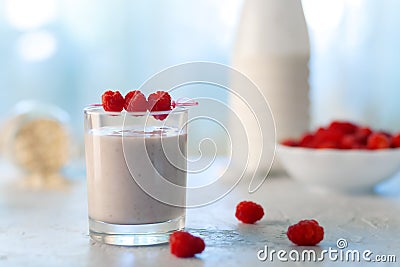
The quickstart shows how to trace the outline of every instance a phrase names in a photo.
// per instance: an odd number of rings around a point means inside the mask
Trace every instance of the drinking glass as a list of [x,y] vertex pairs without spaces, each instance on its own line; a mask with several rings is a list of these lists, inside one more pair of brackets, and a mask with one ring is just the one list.
[[108,244],[130,246],[158,244],[168,242],[170,233],[184,228],[185,222],[187,147],[187,127],[188,109],[177,107],[170,111],[152,112],[106,112],[100,105],[93,105],[84,109],[85,141],[85,149],[87,178],[89,230],[91,239]]

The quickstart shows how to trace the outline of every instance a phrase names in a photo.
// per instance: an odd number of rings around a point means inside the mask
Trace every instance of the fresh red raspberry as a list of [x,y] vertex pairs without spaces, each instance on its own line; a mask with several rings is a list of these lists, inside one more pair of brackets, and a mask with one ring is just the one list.
[[313,148],[314,146],[314,135],[310,133],[307,133],[303,135],[300,140],[299,145],[301,147],[309,148]]
[[298,146],[298,142],[296,140],[292,139],[286,139],[282,141],[281,144],[285,146],[295,147]]
[[299,140],[291,139],[283,140],[282,144],[288,146],[295,146],[307,148],[320,149],[330,148],[333,149],[383,149],[400,147],[400,132],[397,137],[388,132],[380,131],[373,132],[369,127],[361,127],[350,122],[342,121],[334,121],[327,127],[321,127],[316,130],[317,131],[305,133]]
[[370,128],[366,127],[362,127],[358,129],[357,130],[354,134],[357,139],[361,144],[366,145],[368,137],[372,134],[372,130]]
[[315,134],[314,137],[314,144],[315,148],[339,148],[340,144],[340,142],[344,134],[340,131],[336,129],[331,129],[319,128]]
[[320,149],[336,149],[338,148],[338,144],[336,142],[328,141],[323,141],[325,142],[321,142],[316,145],[315,148]]
[[393,135],[389,132],[385,131],[377,131],[379,132],[376,132],[384,135],[389,138],[393,137],[391,136]]
[[346,135],[341,139],[340,146],[341,149],[353,149],[357,144],[358,146],[358,141],[356,136],[351,134],[347,135]]
[[398,134],[393,136],[392,139],[392,147],[396,148],[400,147],[400,133]]
[[183,231],[177,231],[170,235],[170,249],[171,253],[178,257],[193,257],[195,254],[200,253],[205,249],[205,244],[202,238],[194,236],[187,232]]
[[341,141],[340,146],[341,149],[366,149],[366,141],[365,141],[355,134],[350,134],[344,136]]
[[119,91],[116,91],[114,92],[110,90],[107,91],[102,94],[102,105],[105,111],[119,112],[123,110],[125,101],[123,96],[121,95]]
[[158,91],[155,93],[150,94],[148,98],[149,108],[152,111],[163,111],[170,110],[171,108],[171,97],[168,92],[162,91]]
[[343,134],[351,134],[355,133],[358,128],[358,126],[352,123],[343,121],[334,121],[329,125],[328,130],[333,131],[337,131]]
[[126,111],[133,112],[144,112],[147,110],[147,106],[148,104],[146,98],[143,93],[138,90],[134,90],[127,93],[125,97],[125,103],[124,107]]
[[297,245],[304,246],[313,246],[317,244],[323,240],[324,234],[324,229],[320,226],[316,220],[303,220],[295,224],[290,226],[287,231],[287,235],[290,241]]
[[258,204],[251,201],[241,201],[236,207],[236,212],[235,214],[236,218],[244,223],[251,224],[253,224],[264,216],[264,211],[261,205]]
[[[158,91],[155,93],[153,93],[149,95],[148,100],[148,107],[150,111],[166,111],[171,110],[171,97],[168,92],[162,91]],[[168,115],[166,114],[162,114],[164,115],[154,115],[154,119],[155,118],[159,120],[164,120]]]
[[382,133],[373,133],[368,137],[367,144],[367,148],[373,150],[379,149],[383,149],[390,148],[391,146],[391,141],[389,137]]

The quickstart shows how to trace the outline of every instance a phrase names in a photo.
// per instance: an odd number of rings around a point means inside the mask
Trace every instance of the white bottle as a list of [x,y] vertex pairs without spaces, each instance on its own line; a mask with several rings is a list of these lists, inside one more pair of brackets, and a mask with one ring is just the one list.
[[[232,61],[232,66],[246,75],[257,85],[268,101],[274,117],[276,126],[276,141],[278,142],[284,138],[297,137],[309,128],[309,86],[308,81],[309,71],[308,67],[309,57],[309,39],[304,14],[300,0],[247,0],[244,4],[241,20],[238,28]],[[253,152],[260,148],[259,140],[256,136],[252,137],[252,133],[256,132],[257,124],[252,114],[238,101],[231,97],[231,104],[233,109],[239,111],[239,115],[249,136],[249,164],[247,170],[251,172],[256,171],[258,153]],[[269,163],[260,162],[259,168],[269,168]],[[262,134],[271,134],[271,128]],[[273,169],[279,169],[279,163],[274,165]],[[235,136],[235,131],[231,129],[231,134]],[[242,149],[237,147],[234,149]]]

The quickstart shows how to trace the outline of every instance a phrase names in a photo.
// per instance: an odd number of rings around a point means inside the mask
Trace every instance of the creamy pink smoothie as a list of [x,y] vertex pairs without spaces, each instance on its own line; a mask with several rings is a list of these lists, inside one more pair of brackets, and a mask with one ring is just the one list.
[[[183,191],[169,193],[173,203],[179,203],[182,208],[162,203],[146,194],[134,179],[134,175],[142,181],[147,182],[152,186],[159,187],[158,180],[160,175],[170,182],[182,186],[186,186],[186,151],[187,135],[179,133],[177,129],[165,127],[155,127],[138,130],[132,129],[120,129],[108,127],[92,130],[85,135],[85,142],[88,189],[88,207],[89,217],[94,220],[112,224],[143,224],[165,222],[185,215],[185,207],[186,195]],[[162,191],[163,187],[156,189]]]

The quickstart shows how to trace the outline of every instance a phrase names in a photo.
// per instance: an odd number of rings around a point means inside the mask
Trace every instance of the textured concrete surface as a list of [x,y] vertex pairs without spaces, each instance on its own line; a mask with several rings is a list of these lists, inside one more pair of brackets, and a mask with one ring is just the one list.
[[[269,250],[296,250],[301,253],[303,249],[312,249],[317,253],[330,248],[337,249],[336,242],[339,238],[344,238],[349,243],[346,249],[371,250],[374,254],[392,254],[397,256],[397,263],[374,264],[370,266],[396,266],[400,260],[400,188],[398,180],[382,188],[379,194],[369,195],[344,195],[333,193],[310,191],[284,176],[269,178],[259,191],[251,195],[246,192],[247,186],[243,182],[223,199],[213,204],[201,208],[191,209],[187,211],[187,230],[204,238],[207,246],[203,253],[192,259],[179,259],[170,254],[168,245],[126,248],[99,244],[89,240],[87,226],[86,186],[84,177],[75,179],[70,185],[60,189],[49,189],[33,190],[21,187],[14,173],[2,165],[0,175],[0,266],[122,266],[294,266],[365,266],[365,262],[358,263],[337,261],[330,261],[327,256],[323,262],[281,262],[275,257],[272,262],[268,259],[264,262],[257,259],[257,252],[267,246]],[[285,233],[289,225],[306,218],[316,218],[325,229],[325,238],[318,247],[296,247],[287,240]],[[234,210],[237,203],[246,199],[256,201],[264,206],[266,215],[261,221],[254,225],[245,225],[238,222],[234,216]]]

